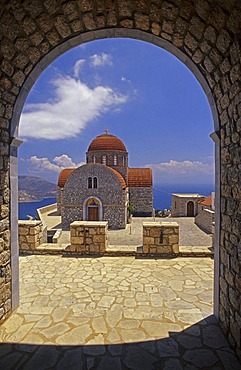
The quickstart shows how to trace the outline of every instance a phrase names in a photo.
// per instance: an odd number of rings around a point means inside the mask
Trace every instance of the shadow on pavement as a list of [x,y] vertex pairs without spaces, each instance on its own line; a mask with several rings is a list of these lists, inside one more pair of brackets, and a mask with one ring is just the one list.
[[[169,337],[156,340],[143,342],[97,345],[81,345],[77,346],[65,345],[58,346],[52,345],[37,345],[9,343],[0,344],[0,369],[5,370],[41,370],[45,369],[58,370],[65,370],[94,369],[103,370],[134,369],[142,370],[161,369],[166,370],[170,369],[177,370],[185,369],[189,370],[200,369],[210,369],[241,370],[241,364],[231,349],[222,333],[214,316],[212,315],[180,332],[169,332]],[[81,332],[81,325],[79,329]]]

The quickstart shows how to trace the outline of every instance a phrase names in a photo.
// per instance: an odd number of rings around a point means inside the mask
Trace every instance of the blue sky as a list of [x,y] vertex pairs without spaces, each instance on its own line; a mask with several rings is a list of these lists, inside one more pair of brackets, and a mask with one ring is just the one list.
[[140,41],[128,39],[106,39],[87,43],[75,48],[61,56],[44,71],[33,87],[25,104],[20,123],[20,138],[24,140],[19,152],[19,173],[41,177],[53,182],[57,181],[59,172],[62,168],[77,166],[85,162],[85,153],[90,142],[107,128],[110,132],[123,140],[129,153],[129,167],[153,167],[154,183],[213,183],[214,171],[213,144],[209,135],[214,129],[209,105],[200,85],[190,71],[175,57],[159,47]]

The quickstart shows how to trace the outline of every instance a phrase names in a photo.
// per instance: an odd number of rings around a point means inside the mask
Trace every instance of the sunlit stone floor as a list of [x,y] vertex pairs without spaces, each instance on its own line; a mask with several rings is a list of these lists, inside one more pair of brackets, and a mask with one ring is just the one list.
[[78,258],[55,256],[20,256],[20,306],[0,328],[0,342],[5,343],[0,346],[0,369],[115,369],[230,369],[230,360],[234,369],[241,369],[241,366],[228,346],[212,314],[213,261],[209,258],[141,259],[131,257],[111,258],[107,257],[91,258]]

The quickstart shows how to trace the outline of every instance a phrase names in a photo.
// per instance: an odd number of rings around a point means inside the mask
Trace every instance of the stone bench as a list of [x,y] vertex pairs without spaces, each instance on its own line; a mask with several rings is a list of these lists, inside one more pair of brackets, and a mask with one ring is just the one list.
[[171,255],[179,253],[179,227],[178,223],[174,222],[144,222],[143,225],[143,254],[160,254]]
[[91,254],[102,254],[106,251],[107,243],[108,222],[100,221],[75,221],[70,224],[70,243],[71,241],[70,251],[73,252]]

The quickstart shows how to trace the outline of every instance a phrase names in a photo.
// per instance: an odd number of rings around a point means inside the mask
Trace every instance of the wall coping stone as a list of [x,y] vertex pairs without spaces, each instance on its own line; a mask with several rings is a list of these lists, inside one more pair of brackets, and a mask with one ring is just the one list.
[[178,227],[179,229],[179,224],[176,222],[165,222],[162,221],[158,222],[145,222],[143,223],[143,227],[164,227],[162,226],[167,227]]
[[70,226],[74,227],[79,226],[96,227],[104,227],[108,226],[108,222],[106,221],[75,221],[71,223]]
[[25,225],[28,226],[37,226],[43,223],[41,221],[33,220],[19,220],[18,222],[19,226]]

